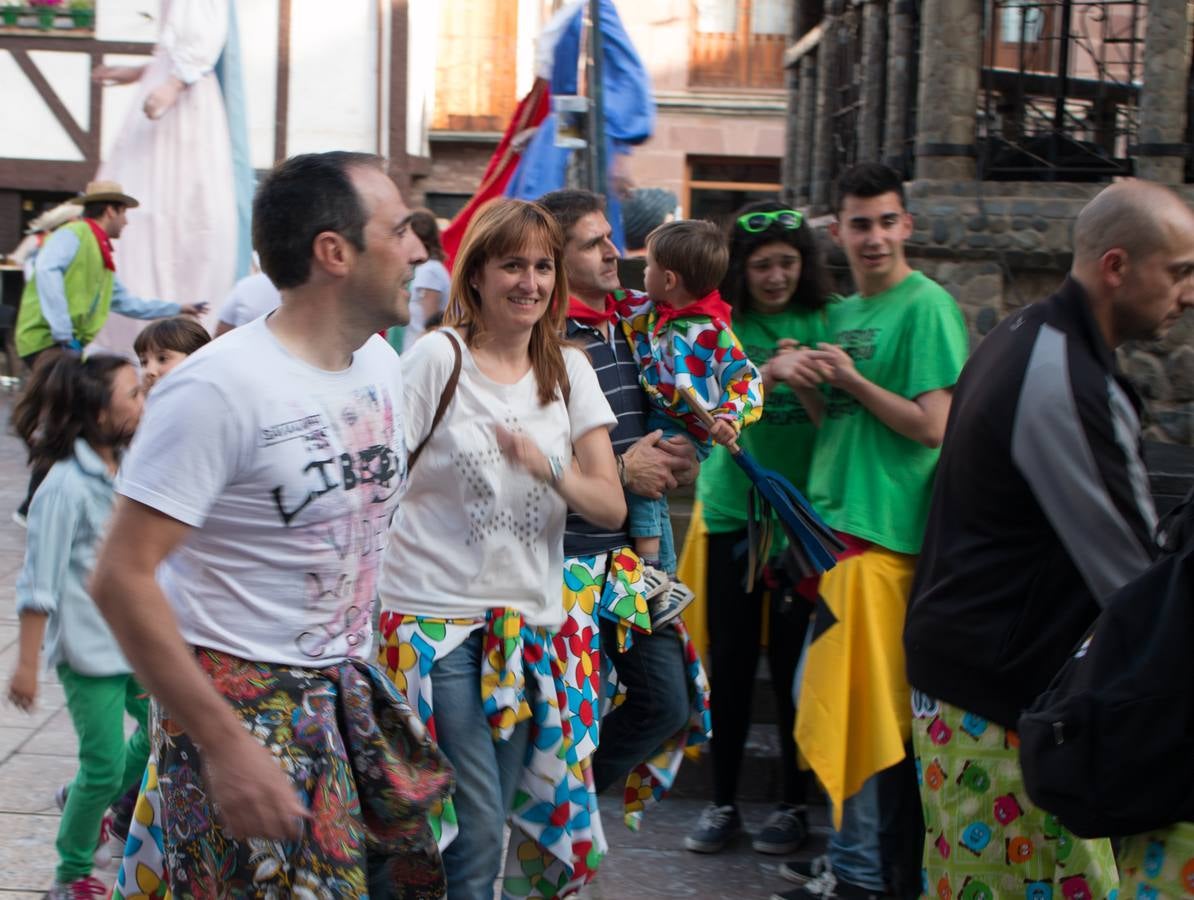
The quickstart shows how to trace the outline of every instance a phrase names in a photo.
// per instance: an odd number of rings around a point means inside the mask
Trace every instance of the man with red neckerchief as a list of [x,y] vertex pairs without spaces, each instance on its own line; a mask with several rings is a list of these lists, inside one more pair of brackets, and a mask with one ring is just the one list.
[[[565,234],[564,264],[570,292],[567,337],[587,351],[603,391],[618,420],[611,436],[621,480],[626,492],[657,498],[681,483],[692,483],[698,470],[692,444],[684,438],[662,440],[662,431],[646,432],[646,397],[638,381],[638,363],[618,324],[616,305],[623,297],[617,271],[618,250],[613,243],[602,197],[585,190],[560,190],[545,195],[538,200],[557,220]],[[663,627],[648,633],[634,631],[631,645],[619,653],[619,623],[599,616],[601,649],[613,660],[619,679],[627,688],[624,702],[603,717],[593,763],[594,783],[599,792],[623,778],[687,725],[692,707],[687,660],[673,627]],[[565,535],[565,593],[573,588],[567,577],[579,565],[595,576],[599,595],[617,552],[633,544],[625,527],[613,532],[593,527],[575,515],[568,516]],[[661,552],[661,569],[674,573],[675,557],[671,532],[666,527]]]
[[137,298],[116,277],[112,241],[118,238],[126,224],[126,210],[140,205],[115,182],[92,181],[77,202],[84,207],[81,220],[64,225],[52,234],[38,254],[34,273],[23,293],[14,336],[18,353],[30,367],[41,352],[55,345],[79,350],[95,337],[112,311],[135,318],[148,319],[184,314],[197,315],[205,311],[207,303],[185,305],[159,300]]
[[[159,300],[137,298],[116,277],[112,241],[118,238],[126,223],[126,210],[140,205],[115,182],[91,182],[77,202],[83,207],[81,219],[63,225],[51,234],[37,254],[34,273],[23,291],[15,331],[15,343],[18,354],[31,369],[40,353],[55,346],[79,351],[97,335],[112,310],[133,318],[150,319],[184,314],[199,315],[207,308],[205,303],[186,305]],[[47,471],[35,465],[25,499],[14,515],[14,521],[23,526],[34,493]]]

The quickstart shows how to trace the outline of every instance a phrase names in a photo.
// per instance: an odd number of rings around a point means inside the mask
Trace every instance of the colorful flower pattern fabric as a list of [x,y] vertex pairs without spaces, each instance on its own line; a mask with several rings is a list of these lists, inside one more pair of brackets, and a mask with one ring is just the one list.
[[1052,816],[1032,804],[1025,791],[1018,758],[1018,735],[995,723],[913,691],[913,736],[926,830],[923,874],[925,895],[946,900],[1114,900],[1118,878],[1110,841],[1077,839]]
[[164,712],[155,718],[152,761],[144,780],[113,897],[123,898],[166,896],[167,886],[175,898],[248,897],[366,897],[384,883],[390,896],[419,900],[442,897],[445,889],[443,866],[427,820],[427,810],[450,791],[451,769],[389,680],[372,666],[353,660],[320,670],[265,665],[209,650],[199,650],[196,659],[248,729],[275,755],[313,815],[300,842],[229,839],[214,815],[201,774],[200,751]]
[[[649,609],[641,593],[641,560],[627,547],[609,554],[566,558],[563,600],[568,619],[556,639],[561,658],[568,661],[570,712],[581,723],[573,728],[580,733],[588,719],[594,693],[598,697],[601,716],[621,702],[625,692],[617,677],[617,656],[632,646],[634,633],[651,633]],[[637,831],[646,807],[663,799],[674,783],[687,749],[709,740],[712,731],[709,707],[709,683],[696,648],[681,620],[673,621],[673,630],[682,644],[689,682],[690,715],[687,727],[667,740],[652,756],[634,769],[628,777],[623,796],[625,825]],[[601,653],[598,617],[617,621],[618,646]],[[588,647],[588,657],[580,665],[570,666],[578,648]],[[597,748],[597,730],[592,730],[593,744],[584,746],[584,760]],[[584,679],[590,683],[574,690],[572,683]],[[599,661],[595,666],[587,662],[595,657]],[[575,707],[571,702],[573,697],[579,701]]]
[[1118,900],[1165,900],[1169,898],[1194,897],[1194,823],[1182,822],[1163,830],[1124,839],[1120,847],[1119,861],[1121,878]]
[[[562,600],[568,619],[554,635],[526,626],[517,615],[494,609],[486,620],[435,620],[384,612],[380,624],[379,661],[434,734],[434,706],[430,673],[435,660],[457,649],[476,628],[486,628],[481,690],[495,740],[506,739],[517,722],[532,718],[532,755],[515,796],[508,853],[503,879],[504,897],[553,898],[572,895],[593,877],[607,849],[591,773],[591,758],[599,743],[599,714],[620,696],[615,672],[603,664],[598,616],[617,621],[619,650],[632,646],[635,633],[650,633],[650,614],[641,593],[642,565],[633,551],[625,548],[613,553],[566,559]],[[675,623],[689,665],[693,710],[690,724],[629,776],[625,796],[626,824],[635,829],[645,807],[663,797],[674,782],[686,748],[710,738],[708,684],[698,656],[681,624]],[[442,850],[459,832],[450,798],[432,810],[431,826]],[[527,692],[527,679],[534,680],[536,691]]]
[[728,320],[705,315],[679,316],[660,326],[655,304],[642,293],[629,292],[620,302],[618,310],[623,329],[639,362],[641,383],[651,402],[652,409],[662,413],[700,444],[708,444],[709,433],[691,410],[682,389],[691,388],[713,417],[729,421],[740,430],[758,420],[763,410],[762,378],[732,331]]
[[[507,740],[518,722],[531,719],[530,752],[515,797],[511,816],[510,859],[503,889],[506,896],[561,897],[574,893],[591,879],[606,850],[591,774],[578,760],[570,715],[563,714],[568,707],[565,664],[557,655],[552,633],[526,624],[518,612],[495,608],[482,620],[438,620],[384,611],[379,621],[379,662],[396,684],[404,684],[433,737],[435,733],[434,703],[430,673],[436,659],[447,656],[478,629],[485,629],[480,690],[494,741]],[[430,811],[431,827],[442,850],[459,834],[451,798]]]
[[[161,796],[158,783],[156,755],[151,746],[151,754],[139,790],[130,828],[112,896],[113,900],[160,900],[171,896],[167,882],[162,827]],[[150,711],[151,735],[156,734],[159,727],[157,703],[151,701]]]

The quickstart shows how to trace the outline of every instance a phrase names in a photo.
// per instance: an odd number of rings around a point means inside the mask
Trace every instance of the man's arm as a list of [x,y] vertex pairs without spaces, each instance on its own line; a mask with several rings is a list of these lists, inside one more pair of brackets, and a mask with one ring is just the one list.
[[138,502],[120,496],[93,575],[91,593],[142,683],[202,749],[205,775],[213,802],[231,836],[295,840],[301,833],[303,819],[310,818],[288,778],[270,754],[246,730],[200,668],[181,635],[172,612],[156,581],[157,566],[187,537],[189,526]]
[[114,281],[111,303],[112,311],[132,318],[149,319],[169,317],[181,314],[190,315],[198,315],[207,310],[208,303],[182,304],[168,301],[140,298],[130,293],[117,277]]
[[927,391],[911,399],[903,397],[868,380],[858,372],[851,357],[841,347],[823,342],[816,351],[810,351],[810,357],[824,366],[825,381],[852,396],[867,410],[889,428],[902,436],[931,448],[939,447],[943,441],[952,395],[952,387]]
[[1046,326],[1038,334],[1019,394],[1011,438],[1011,457],[1095,599],[1101,604],[1128,581],[1141,574],[1154,559],[1156,519],[1147,472],[1138,448],[1140,426],[1136,411],[1117,383],[1096,381],[1072,371],[1064,334]]
[[74,260],[80,245],[77,237],[71,230],[59,229],[50,236],[35,258],[36,289],[42,314],[50,328],[53,340],[59,344],[70,344],[75,338],[65,290],[65,273]]

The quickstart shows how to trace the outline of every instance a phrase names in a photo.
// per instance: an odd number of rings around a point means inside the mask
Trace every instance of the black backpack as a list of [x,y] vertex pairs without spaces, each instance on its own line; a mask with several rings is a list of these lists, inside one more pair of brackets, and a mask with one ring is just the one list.
[[1020,759],[1028,796],[1079,837],[1120,836],[1145,832],[1183,821],[1194,821],[1194,490],[1168,518],[1162,529],[1163,555],[1150,569],[1115,593],[1076,650],[1049,687],[1019,719]]

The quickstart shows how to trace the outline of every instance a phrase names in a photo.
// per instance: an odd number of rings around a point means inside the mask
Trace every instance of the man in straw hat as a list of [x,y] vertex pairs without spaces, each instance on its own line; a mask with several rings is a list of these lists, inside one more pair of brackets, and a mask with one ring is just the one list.
[[[93,181],[76,202],[82,206],[82,219],[59,227],[44,243],[36,258],[33,277],[28,280],[21,299],[15,333],[17,352],[31,369],[40,353],[55,346],[79,350],[93,339],[113,310],[134,318],[158,318],[180,314],[201,315],[207,304],[181,305],[177,303],[134,297],[116,277],[112,244],[126,224],[126,209],[138,206],[138,201],[124,193],[116,182]],[[23,527],[31,499],[46,472],[34,467],[25,499],[12,518]]]
[[134,318],[150,319],[182,314],[199,315],[205,310],[206,304],[181,305],[177,303],[134,297],[116,277],[112,244],[126,225],[126,210],[138,206],[138,201],[124,193],[119,183],[98,180],[89,184],[77,203],[82,206],[82,219],[62,226],[52,234],[38,254],[34,273],[23,292],[15,334],[17,352],[31,367],[39,353],[55,345],[80,349],[92,340],[113,310]]

